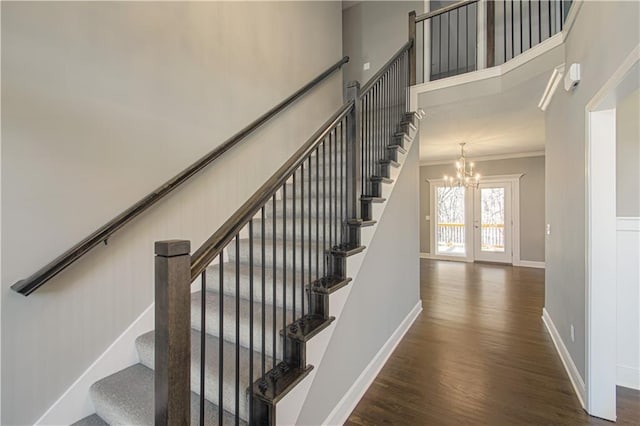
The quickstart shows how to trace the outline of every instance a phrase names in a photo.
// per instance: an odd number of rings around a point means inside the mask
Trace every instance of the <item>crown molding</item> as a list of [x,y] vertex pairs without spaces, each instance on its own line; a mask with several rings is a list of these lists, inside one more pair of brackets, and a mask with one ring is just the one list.
[[[545,151],[533,151],[531,152],[524,152],[520,153],[504,154],[490,155],[478,157],[473,156],[473,160],[475,163],[483,161],[491,161],[495,160],[512,159],[520,158],[533,157],[545,156]],[[420,166],[429,166],[436,165],[449,164],[455,161],[457,157],[449,159],[427,161],[420,161]]]

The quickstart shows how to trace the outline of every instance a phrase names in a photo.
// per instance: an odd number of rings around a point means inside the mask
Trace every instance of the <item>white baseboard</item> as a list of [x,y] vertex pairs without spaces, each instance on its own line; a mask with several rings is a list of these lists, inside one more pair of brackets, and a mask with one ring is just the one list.
[[620,386],[633,389],[640,390],[640,370],[630,367],[618,365],[616,368],[616,384]]
[[135,346],[135,339],[142,334],[153,329],[155,315],[153,303],[111,344],[63,394],[35,423],[35,425],[66,425],[71,424],[95,412],[94,408],[89,396],[89,389],[92,384],[105,377],[134,364],[139,361]]
[[321,423],[324,425],[343,425],[346,421],[351,413],[365,393],[408,330],[422,310],[422,301],[419,301],[402,322],[364,370],[347,392],[337,404],[324,422]]
[[545,267],[545,262],[534,261],[520,260],[516,262],[514,260],[513,266],[525,267],[534,268],[539,268],[544,269]]
[[583,409],[585,408],[585,402],[586,390],[584,381],[580,375],[574,363],[547,310],[543,307],[543,312],[542,319],[551,337],[557,352],[568,374],[573,387]]

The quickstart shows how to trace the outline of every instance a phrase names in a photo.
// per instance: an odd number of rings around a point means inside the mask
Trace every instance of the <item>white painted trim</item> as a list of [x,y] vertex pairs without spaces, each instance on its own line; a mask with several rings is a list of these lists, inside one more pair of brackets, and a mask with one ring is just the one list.
[[416,319],[422,311],[422,300],[418,302],[405,318],[363,371],[350,388],[337,404],[322,424],[325,425],[343,425],[346,421],[351,413],[392,354],[397,346]]
[[[510,159],[533,157],[545,156],[545,151],[535,151],[531,152],[526,152],[506,154],[489,155],[485,156],[474,157],[473,160],[476,163],[484,161],[488,161]],[[457,158],[457,157],[445,160],[421,161],[419,166],[427,166],[447,164],[453,164]]]
[[559,86],[559,85],[563,78],[565,65],[564,63],[555,67],[550,77],[546,87],[542,96],[538,104],[538,108],[545,112]]
[[542,319],[545,326],[551,337],[557,352],[563,364],[582,407],[585,408],[585,396],[586,392],[584,382],[571,356],[563,342],[561,337],[557,330],[554,323],[547,310],[543,307],[543,312]]
[[616,230],[619,231],[636,232],[640,232],[640,217],[617,217],[616,222]]
[[519,260],[521,261],[517,262],[514,259],[513,266],[536,268],[545,269],[545,262],[535,261]]
[[640,60],[640,44],[638,44],[622,62],[606,82],[591,99],[585,107],[585,168],[586,172],[585,201],[586,220],[585,225],[585,273],[586,285],[585,300],[586,404],[586,410],[592,415],[613,420],[616,418],[616,396],[615,389],[617,359],[615,333],[610,332],[617,329],[616,306],[616,252],[616,243],[615,190],[612,194],[610,189],[615,186],[615,108],[609,101],[616,89],[625,79],[627,75]]
[[619,365],[617,365],[616,370],[616,382],[618,386],[620,386],[633,389],[640,390],[640,370],[630,367]]
[[582,6],[584,0],[573,0],[568,14],[566,19],[564,23],[562,34],[563,34],[563,41],[565,41],[570,33],[577,16]]
[[429,253],[421,252],[419,256],[420,258],[427,259],[447,261],[473,263],[473,259],[470,259],[464,256],[454,256],[436,255]]
[[419,94],[455,86],[484,80],[501,76],[531,61],[540,55],[552,50],[563,44],[563,33],[560,32],[549,38],[505,63],[497,66],[446,78],[420,84],[411,87],[411,93],[416,95],[416,99]]
[[89,389],[92,384],[105,377],[121,370],[140,361],[135,346],[135,339],[144,333],[153,329],[155,314],[153,303],[108,347],[62,395],[35,423],[35,425],[54,425],[71,424],[95,412],[94,408],[89,396]]

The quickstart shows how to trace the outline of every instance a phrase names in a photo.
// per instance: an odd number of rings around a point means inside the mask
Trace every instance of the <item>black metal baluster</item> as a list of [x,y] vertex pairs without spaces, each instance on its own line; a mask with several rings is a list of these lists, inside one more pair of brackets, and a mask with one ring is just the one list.
[[455,74],[459,74],[459,52],[460,34],[460,30],[459,19],[460,9],[457,9],[456,12],[456,70]]
[[522,27],[523,23],[522,12],[522,0],[518,2],[519,4],[519,18],[520,42],[520,55],[523,51],[523,31]]
[[320,273],[319,260],[320,251],[319,244],[320,240],[319,225],[320,216],[319,193],[319,181],[320,177],[319,168],[319,155],[320,157],[319,146],[316,149],[316,190],[315,194],[316,208],[316,218],[315,222],[316,226],[316,280],[320,278],[319,273]]
[[513,0],[511,0],[511,48],[512,54],[511,58],[515,57],[515,53],[514,46],[515,46],[514,35],[515,31],[514,30],[514,11]]
[[322,236],[323,234],[322,243],[322,253],[323,257],[322,272],[322,278],[326,277],[326,246],[327,248],[326,241],[326,188],[326,137],[322,143],[322,178],[323,176],[322,183]]
[[470,35],[469,28],[468,16],[469,14],[469,7],[465,8],[465,71],[468,72],[469,70],[469,33]]
[[[333,175],[331,160],[332,156],[332,150],[333,140],[335,137],[335,128],[329,134],[328,139],[329,147],[328,145],[329,165],[329,180],[328,184],[329,188],[329,227],[328,231],[329,237],[329,251],[332,246],[333,240],[333,219],[332,215],[333,195],[333,187],[332,183]],[[324,193],[324,197],[326,198],[328,194]]]
[[542,40],[542,30],[541,11],[541,0],[538,0],[538,36],[539,34],[538,42],[539,44]]
[[531,1],[533,0],[527,0],[528,2],[528,11],[529,31],[529,50],[532,46],[532,16]]
[[[252,218],[249,222],[249,298],[249,386],[252,386],[253,382],[253,366],[254,344],[254,335],[253,330],[254,312],[253,301],[254,303],[253,284],[253,274],[254,270],[253,265],[254,258],[253,241],[253,222]],[[253,392],[249,391],[249,408],[248,410],[249,424],[252,424],[252,411],[251,407],[253,407]]]
[[[200,426],[204,426],[204,420],[205,412],[204,414],[205,402],[205,380],[206,340],[206,271],[201,273],[201,324],[200,347],[200,407],[199,405],[200,413]],[[222,264],[219,264],[220,268],[222,268]]]
[[296,233],[296,215],[297,211],[296,200],[296,178],[297,170],[295,170],[293,174],[292,201],[293,208],[292,227],[293,225],[292,234],[292,251],[293,249],[292,258],[293,263],[292,268],[292,310],[293,316],[292,321],[296,320],[296,276],[297,271],[296,264],[296,248],[297,244]]
[[563,23],[565,18],[564,13],[564,2],[565,1],[561,0],[559,2],[559,12],[560,10],[559,21],[560,31],[564,30],[563,29]]
[[[282,237],[283,246],[282,250],[283,256],[283,282],[282,293],[283,297],[282,314],[282,328],[286,333],[287,320],[286,314],[287,310],[287,304],[286,300],[287,296],[287,255],[286,251],[287,235],[287,211],[286,207],[287,195],[287,184],[285,183],[282,188],[283,211],[285,212],[283,216],[283,223],[282,227],[283,231],[283,239]],[[284,360],[286,356],[287,338],[286,340],[286,334],[283,337],[283,344],[282,359]]]
[[219,335],[218,346],[219,351],[218,355],[219,357],[218,370],[219,374],[218,403],[219,410],[218,411],[218,424],[223,425],[223,387],[222,372],[224,371],[223,366],[224,331],[224,270],[223,265],[224,253],[224,249],[220,251],[219,262],[220,267],[219,270],[219,320],[218,327]]
[[[312,218],[311,214],[312,206],[312,156],[309,156],[308,179],[308,246],[308,276],[307,285],[310,286],[313,280],[312,279]],[[311,312],[311,294],[310,289],[306,294],[308,300],[308,304],[309,312]]]
[[447,18],[447,69],[446,76],[449,76],[450,72],[450,51],[451,53],[450,44],[450,12],[448,12],[447,14],[446,12]]
[[346,116],[344,120],[345,125],[343,125],[341,129],[340,146],[340,185],[341,189],[340,204],[341,228],[340,237],[340,243],[345,244],[345,233],[344,231],[346,216],[344,213],[344,203],[347,192],[345,182],[344,176],[345,160],[345,152],[344,139],[346,128],[346,124],[349,116]]
[[548,27],[549,31],[548,32],[550,38],[552,35],[552,25],[551,4],[551,0],[548,0]]
[[[338,192],[338,164],[337,160],[338,152],[338,144],[337,140],[339,134],[337,131],[334,146],[334,170],[335,178],[333,182],[334,186],[334,192],[335,196],[334,205],[334,244],[338,244],[338,215],[337,216],[338,208],[338,202],[341,198]],[[341,130],[342,120],[338,125]]]
[[305,162],[303,161],[301,165],[301,189],[300,210],[301,216],[300,220],[301,230],[301,248],[300,252],[301,264],[300,270],[301,284],[301,317],[303,318],[305,315],[305,247],[305,233],[304,210],[304,196],[305,192],[304,175],[305,168],[304,167]]
[[[277,363],[276,340],[277,320],[276,303],[277,299],[276,292],[276,279],[277,275],[276,264],[276,259],[277,255],[276,248],[276,222],[277,224],[276,215],[276,198],[275,194],[272,198],[273,221],[272,224],[272,369],[275,369]],[[284,216],[287,213],[283,213]]]
[[503,3],[503,31],[504,53],[504,60],[503,64],[507,62],[507,5],[506,0]]
[[239,408],[240,388],[239,384],[240,378],[240,320],[240,294],[239,296],[240,288],[239,270],[240,260],[239,235],[236,235],[235,240],[235,269],[236,283],[235,292],[235,330],[236,334],[235,347],[235,422],[236,426],[239,426]]
[[261,339],[261,376],[264,378],[266,371],[266,318],[266,278],[265,273],[266,269],[265,264],[266,263],[265,256],[265,205],[261,209],[261,270],[262,274],[261,279],[261,293],[262,297],[261,304],[261,326],[262,330]]

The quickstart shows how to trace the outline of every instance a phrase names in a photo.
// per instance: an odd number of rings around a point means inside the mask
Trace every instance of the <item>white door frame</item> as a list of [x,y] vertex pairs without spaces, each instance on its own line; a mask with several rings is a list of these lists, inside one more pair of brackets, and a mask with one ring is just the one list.
[[585,380],[586,394],[585,409],[591,415],[615,421],[616,417],[616,331],[617,327],[616,308],[616,191],[616,162],[615,113],[616,97],[621,95],[618,91],[627,77],[640,70],[640,44],[630,54],[585,107],[586,136],[585,147],[586,190],[585,199],[586,226],[585,233],[586,243],[585,247],[586,307],[585,311],[586,335],[586,375]]
[[[511,208],[513,225],[511,234],[512,260],[513,266],[520,266],[520,180],[524,173],[519,174],[484,176],[481,179],[481,183],[494,183],[511,182],[512,186]],[[473,231],[472,226],[467,226],[465,238],[466,252],[466,256],[454,256],[440,255],[436,253],[435,245],[435,230],[437,223],[437,218],[435,208],[435,190],[436,186],[445,184],[444,179],[440,178],[438,179],[427,179],[430,187],[430,224],[429,228],[430,244],[430,250],[428,258],[444,260],[455,260],[469,262],[473,262],[475,258],[473,239]],[[465,219],[467,224],[472,224],[473,220],[473,215],[474,191],[465,191]]]
[[[474,199],[473,208],[474,212],[472,225],[474,258],[475,261],[495,262],[499,263],[512,264],[513,260],[513,242],[514,238],[513,233],[514,222],[513,217],[513,189],[515,185],[513,181],[498,181],[492,182],[483,181],[474,192]],[[504,241],[504,252],[483,252],[481,248],[482,242],[482,223],[481,188],[504,188],[504,229],[503,233]]]

